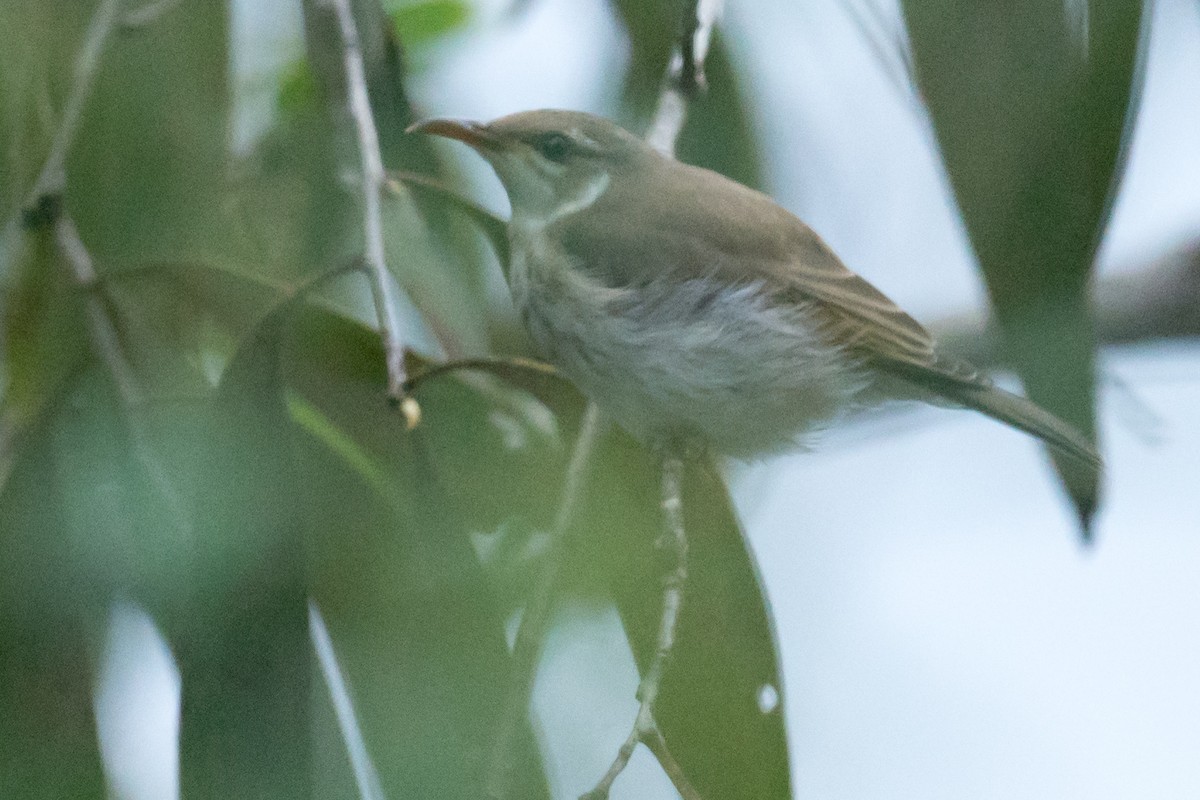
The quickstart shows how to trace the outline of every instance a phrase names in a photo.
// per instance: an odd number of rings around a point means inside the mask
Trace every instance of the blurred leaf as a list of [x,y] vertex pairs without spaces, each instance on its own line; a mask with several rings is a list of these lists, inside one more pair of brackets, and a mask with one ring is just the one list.
[[391,18],[399,39],[408,47],[416,47],[460,29],[465,26],[470,17],[470,7],[461,0],[417,0],[398,4],[392,3]]
[[76,140],[66,166],[68,177],[66,201],[95,259],[110,271],[147,260],[211,260],[229,254],[228,220],[221,198],[229,172],[228,140],[230,100],[228,9],[222,3],[190,5],[186,13],[165,14],[133,34],[115,35],[97,78]]
[[[349,679],[366,739],[388,797],[477,797],[508,683],[509,657],[503,634],[505,616],[484,576],[468,535],[474,528],[476,499],[486,506],[494,483],[507,483],[508,461],[498,456],[500,437],[486,429],[490,405],[469,388],[451,379],[423,394],[424,422],[411,433],[385,401],[383,357],[377,334],[327,312],[307,311],[301,320],[290,359],[295,390],[290,406],[307,434],[300,452],[304,462],[313,594],[326,619]],[[519,798],[549,797],[531,732],[525,730],[515,765]],[[509,513],[523,502],[519,495],[509,498]],[[446,468],[447,463],[466,466],[461,472]]]
[[279,304],[244,342],[226,370],[210,409],[198,497],[198,528],[188,555],[189,582],[178,600],[163,612],[169,639],[177,655],[183,686],[181,730],[181,783],[184,797],[292,798],[306,796],[310,780],[309,765],[311,650],[308,635],[304,525],[299,510],[301,494],[292,453],[292,427],[285,402],[281,360],[282,345],[296,302]]
[[12,286],[6,293],[3,317],[3,337],[7,385],[0,399],[0,405],[6,420],[17,433],[37,419],[48,402],[63,391],[66,383],[90,356],[90,347],[85,324],[84,297],[59,266],[51,235],[47,230],[26,237],[16,256]]
[[[11,218],[24,202],[47,154],[57,120],[53,113],[59,109],[68,91],[76,52],[95,3],[75,0],[49,0],[34,2],[0,2],[0,224]],[[0,276],[4,266],[0,261]]]
[[[1021,0],[1017,4],[965,5],[945,0],[905,0],[903,6],[914,51],[918,80],[932,116],[945,163],[1014,363],[1032,398],[1091,436],[1095,436],[1095,340],[1088,308],[1088,284],[1096,253],[1120,179],[1140,83],[1139,67],[1144,9],[1140,0],[1065,5],[1047,0]],[[1086,525],[1099,497],[1095,477],[1057,462]]]

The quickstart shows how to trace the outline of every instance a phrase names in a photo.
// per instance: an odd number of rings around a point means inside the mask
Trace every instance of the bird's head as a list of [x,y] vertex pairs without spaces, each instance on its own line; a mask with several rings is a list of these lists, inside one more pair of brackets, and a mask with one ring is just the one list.
[[496,172],[509,197],[514,217],[548,222],[587,207],[602,195],[613,180],[636,171],[644,159],[657,157],[641,140],[608,120],[581,112],[554,110],[540,110],[518,113],[485,123],[445,119],[431,119],[414,124],[407,130],[446,137],[466,143],[487,160]]

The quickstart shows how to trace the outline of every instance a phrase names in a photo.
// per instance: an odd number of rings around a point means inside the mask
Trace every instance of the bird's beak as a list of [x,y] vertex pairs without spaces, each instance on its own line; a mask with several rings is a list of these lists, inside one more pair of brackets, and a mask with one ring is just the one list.
[[463,142],[477,150],[495,149],[500,143],[500,138],[490,131],[487,126],[473,121],[446,119],[430,119],[417,122],[407,128],[405,133],[422,133],[445,137]]

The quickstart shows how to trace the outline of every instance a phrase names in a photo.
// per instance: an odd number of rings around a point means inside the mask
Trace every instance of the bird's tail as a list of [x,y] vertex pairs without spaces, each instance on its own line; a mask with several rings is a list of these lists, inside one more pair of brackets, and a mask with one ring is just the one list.
[[1102,469],[1102,460],[1093,443],[1073,426],[1026,398],[998,388],[986,381],[951,370],[880,357],[874,361],[884,372],[960,406],[971,408],[1038,438],[1095,473]]
[[937,387],[938,392],[949,400],[979,411],[990,417],[1019,429],[1042,440],[1052,447],[1098,472],[1102,466],[1102,460],[1094,445],[1078,430],[1058,417],[1026,398],[992,386],[977,384],[948,382]]

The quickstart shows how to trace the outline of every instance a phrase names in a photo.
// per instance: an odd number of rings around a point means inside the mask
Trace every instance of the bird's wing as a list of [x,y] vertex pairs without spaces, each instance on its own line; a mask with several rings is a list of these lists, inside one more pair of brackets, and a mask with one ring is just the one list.
[[830,339],[888,368],[892,362],[904,365],[909,375],[926,369],[941,378],[975,383],[983,380],[971,366],[937,354],[930,333],[879,290],[847,268],[813,230],[766,196],[707,170],[665,161],[656,167],[671,172],[653,184],[664,188],[653,197],[654,208],[646,208],[646,198],[626,189],[626,183],[615,179],[607,192],[584,214],[567,217],[557,223],[557,237],[572,258],[611,286],[645,284],[675,270],[705,275],[737,286],[762,281],[769,291],[789,301],[810,305]]

